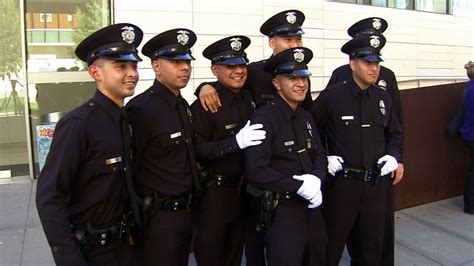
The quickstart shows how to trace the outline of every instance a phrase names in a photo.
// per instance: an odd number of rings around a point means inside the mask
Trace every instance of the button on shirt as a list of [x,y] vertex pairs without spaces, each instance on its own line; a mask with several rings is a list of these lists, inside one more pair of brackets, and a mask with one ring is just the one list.
[[[272,84],[273,74],[265,71],[264,66],[267,60],[262,60],[260,61],[254,62],[248,65],[248,76],[246,81],[245,88],[250,90],[252,93],[258,109],[267,103],[273,101],[277,94],[276,88]],[[309,85],[308,91],[304,100],[301,104],[304,110],[309,110],[312,103],[312,100]]]
[[94,227],[103,227],[117,224],[124,212],[124,197],[126,189],[125,179],[122,173],[123,165],[122,141],[120,124],[121,108],[97,90],[95,96],[86,103],[70,112],[58,122],[48,156],[44,167],[38,179],[36,200],[39,216],[48,241],[51,246],[56,264],[63,265],[87,265],[81,254],[79,244],[74,236],[71,224],[77,227],[85,228],[88,222]]
[[198,160],[213,169],[215,173],[227,176],[239,176],[244,174],[244,162],[243,153],[238,146],[235,136],[245,124],[250,117],[254,112],[255,105],[253,102],[251,92],[244,90],[234,92],[217,83],[216,86],[222,105],[216,113],[211,113],[204,110],[198,99],[190,106],[193,114],[193,125],[195,132],[195,150]]
[[[133,132],[133,138],[132,142],[135,179],[138,193],[143,195],[158,192],[159,195],[173,197],[180,196],[192,192],[193,186],[193,180],[191,170],[191,164],[187,153],[186,142],[191,140],[186,139],[185,132],[192,132],[191,125],[191,114],[189,110],[189,106],[185,100],[172,93],[166,86],[155,80],[153,86],[141,94],[132,99],[127,105],[127,110],[129,114],[129,119]],[[188,130],[183,129],[178,108],[183,108],[188,116],[184,123]],[[179,98],[184,103],[179,107],[178,102]]]
[[311,111],[313,115],[317,127],[320,131],[321,135],[327,139],[329,155],[341,156],[344,160],[344,164],[354,168],[363,168],[363,145],[362,147],[363,134],[370,134],[372,140],[371,144],[371,164],[375,167],[378,159],[386,154],[393,155],[399,162],[402,152],[402,135],[400,126],[397,118],[395,114],[392,110],[392,104],[391,99],[387,92],[375,86],[369,86],[367,90],[367,98],[372,116],[362,120],[361,113],[363,98],[360,87],[351,78],[349,81],[343,82],[321,92],[314,104]]
[[303,145],[306,150],[303,152],[308,152],[313,164],[313,170],[308,174],[312,174],[324,181],[327,167],[326,153],[321,144],[320,139],[313,120],[310,113],[299,107],[294,112],[290,107],[281,97],[277,95],[274,101],[266,105],[257,111],[253,116],[251,120],[252,124],[257,123],[263,124],[263,128],[266,132],[266,136],[261,145],[249,147],[245,150],[246,160],[246,175],[250,183],[267,190],[278,192],[296,192],[303,182],[293,179],[293,175],[300,175],[305,173],[302,166],[298,153],[301,149],[297,145],[296,138],[291,119],[295,112],[298,119],[297,129],[303,131],[306,141]]

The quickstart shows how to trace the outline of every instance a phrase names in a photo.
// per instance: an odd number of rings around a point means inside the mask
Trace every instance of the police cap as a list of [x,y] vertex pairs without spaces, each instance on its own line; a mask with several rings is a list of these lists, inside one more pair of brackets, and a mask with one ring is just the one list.
[[249,61],[246,54],[244,50],[249,46],[251,41],[248,37],[244,36],[231,36],[220,40],[215,42],[207,47],[203,52],[203,56],[208,59],[211,60],[212,64],[227,65],[243,65],[248,63]]
[[152,60],[160,58],[171,60],[192,60],[196,59],[192,55],[191,48],[196,41],[196,37],[195,33],[191,30],[183,28],[178,28],[163,32],[157,35],[151,39],[144,45],[141,52]]
[[381,34],[387,29],[388,25],[387,21],[382,18],[378,17],[368,17],[370,18],[363,19],[359,21],[354,24],[347,30],[348,34],[352,37],[355,37],[360,35],[364,35]]
[[291,36],[305,34],[301,27],[305,19],[304,15],[301,11],[297,10],[287,10],[279,13],[273,16],[263,23],[260,29],[261,33],[269,37],[280,36]]
[[142,40],[143,36],[143,33],[141,29],[135,25],[128,23],[120,23],[105,27],[93,33],[80,42],[75,51],[76,56],[83,61],[87,62],[90,65],[95,59],[100,58],[122,61],[142,61],[138,54],[137,48]]
[[265,71],[272,73],[275,75],[282,75],[298,77],[307,76],[312,75],[308,69],[307,65],[313,57],[313,53],[310,49],[303,47],[295,47],[283,51],[269,58],[266,62],[264,67]]
[[350,59],[358,58],[367,61],[379,62],[384,60],[381,55],[381,50],[385,44],[386,41],[383,35],[361,35],[356,37],[344,44],[341,50],[344,53],[348,54]]

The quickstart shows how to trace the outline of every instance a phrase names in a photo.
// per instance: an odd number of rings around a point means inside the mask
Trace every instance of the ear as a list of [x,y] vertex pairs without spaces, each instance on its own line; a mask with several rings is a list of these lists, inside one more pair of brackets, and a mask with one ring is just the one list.
[[356,64],[354,59],[352,59],[349,61],[349,65],[352,71],[356,70],[355,69],[355,66]]
[[161,75],[160,64],[159,60],[153,60],[151,63],[152,68],[157,76]]
[[274,50],[275,50],[276,46],[274,37],[273,39],[271,36],[268,40],[268,44],[271,49]]
[[100,72],[100,67],[97,66],[93,64],[92,64],[88,66],[88,72],[91,77],[96,81],[101,81],[102,79],[101,70]]
[[281,89],[279,80],[275,78],[272,79],[272,83],[278,92],[279,91],[281,90]]
[[218,67],[215,65],[211,65],[211,70],[213,74],[213,75],[217,77],[218,75]]

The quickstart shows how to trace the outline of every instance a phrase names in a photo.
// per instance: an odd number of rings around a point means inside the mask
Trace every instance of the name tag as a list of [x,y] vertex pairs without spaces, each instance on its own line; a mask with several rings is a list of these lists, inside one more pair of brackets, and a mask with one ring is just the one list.
[[294,141],[286,141],[288,142],[284,142],[284,146],[287,146],[294,145]]
[[181,132],[177,132],[170,135],[171,140],[172,139],[182,136],[182,133]]
[[230,125],[225,125],[225,129],[227,130],[228,129],[232,129],[237,127],[237,124],[228,124]]
[[362,124],[361,126],[362,128],[366,128],[370,127],[370,124]]
[[265,99],[274,99],[275,96],[274,95],[266,94],[262,94],[262,98]]
[[119,157],[117,157],[105,160],[106,165],[114,164],[122,161],[122,159],[120,155]]
[[341,120],[354,120],[354,116],[341,116]]
[[305,149],[300,149],[302,150],[298,150],[297,153],[301,153],[307,150]]

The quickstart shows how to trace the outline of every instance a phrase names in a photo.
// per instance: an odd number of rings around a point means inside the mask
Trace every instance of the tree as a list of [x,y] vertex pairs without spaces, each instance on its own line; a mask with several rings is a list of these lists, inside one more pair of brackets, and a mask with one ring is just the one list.
[[13,76],[17,77],[22,65],[21,46],[21,31],[20,16],[18,4],[18,1],[10,0],[1,0],[0,5],[0,78],[4,80],[7,78],[9,79]]

